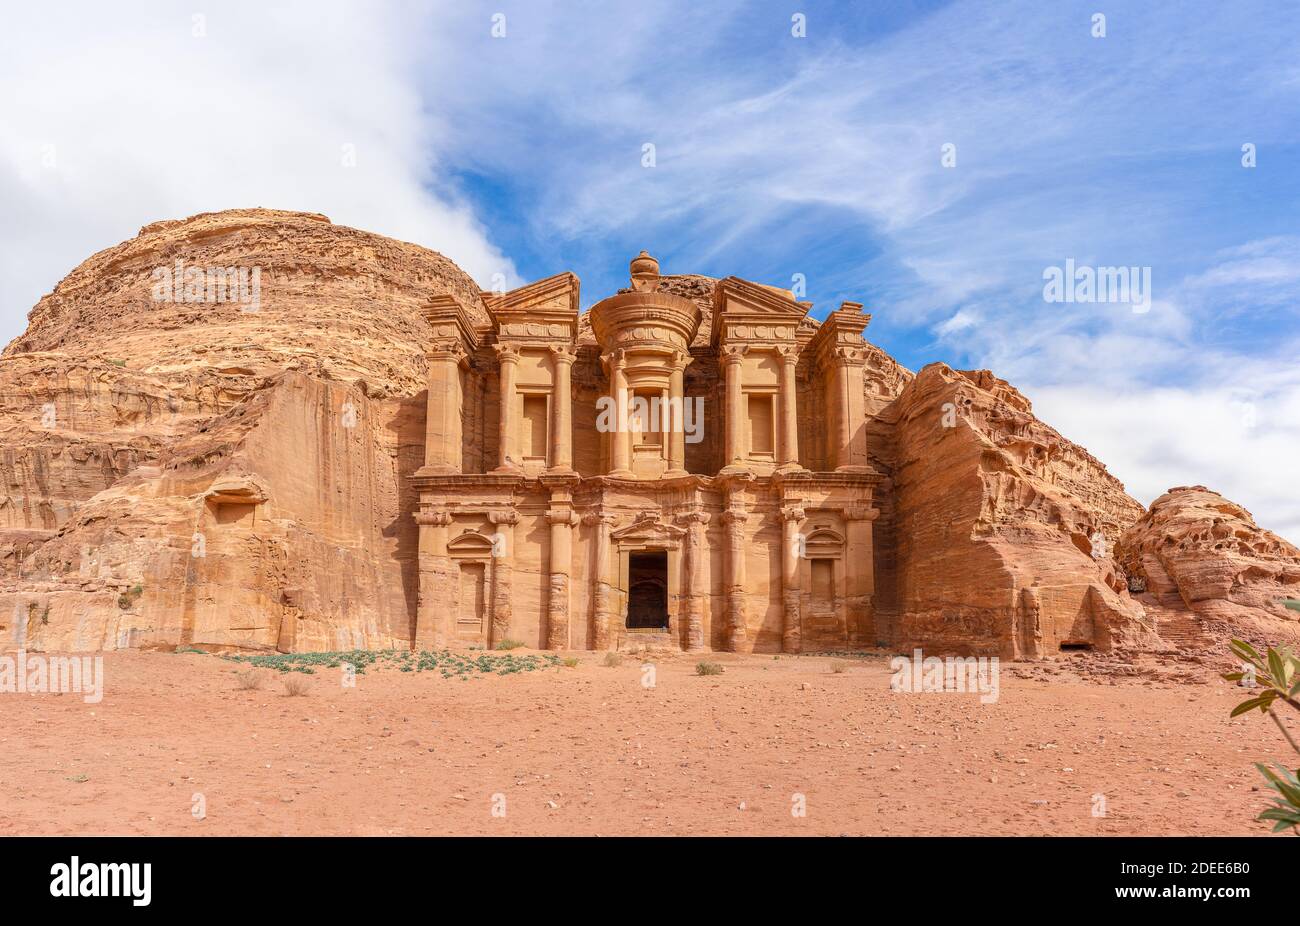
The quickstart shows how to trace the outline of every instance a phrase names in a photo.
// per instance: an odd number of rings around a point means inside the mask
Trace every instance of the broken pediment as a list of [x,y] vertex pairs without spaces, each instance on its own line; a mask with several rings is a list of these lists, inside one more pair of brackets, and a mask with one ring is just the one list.
[[794,342],[798,330],[811,307],[811,303],[799,303],[789,291],[747,281],[736,277],[729,277],[718,282],[714,295],[714,313],[712,339],[714,344],[744,342]]
[[534,338],[572,342],[577,335],[580,291],[579,278],[569,271],[528,284],[498,296],[484,295],[489,311],[497,326],[497,336],[514,340]]

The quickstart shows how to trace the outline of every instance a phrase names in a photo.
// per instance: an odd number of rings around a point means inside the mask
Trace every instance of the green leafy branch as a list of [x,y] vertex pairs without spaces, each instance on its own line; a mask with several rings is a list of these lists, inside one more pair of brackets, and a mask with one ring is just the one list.
[[[1223,674],[1226,680],[1236,682],[1246,681],[1259,689],[1259,693],[1235,707],[1229,716],[1236,717],[1255,710],[1268,714],[1294,751],[1300,756],[1300,748],[1274,707],[1279,701],[1300,712],[1300,660],[1286,648],[1267,647],[1264,656],[1243,640],[1232,639],[1230,649],[1243,663],[1243,671]],[[1278,832],[1291,828],[1300,836],[1300,770],[1292,771],[1278,764],[1275,771],[1260,763],[1255,764],[1278,797],[1274,798],[1274,805],[1261,813],[1256,819],[1274,822],[1273,831]]]

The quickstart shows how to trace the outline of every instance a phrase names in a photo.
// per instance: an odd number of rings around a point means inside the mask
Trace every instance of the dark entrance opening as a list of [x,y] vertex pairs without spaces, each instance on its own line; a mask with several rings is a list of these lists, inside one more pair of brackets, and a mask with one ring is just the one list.
[[667,553],[663,551],[630,553],[629,572],[627,629],[639,629],[667,630],[668,626],[667,591]]

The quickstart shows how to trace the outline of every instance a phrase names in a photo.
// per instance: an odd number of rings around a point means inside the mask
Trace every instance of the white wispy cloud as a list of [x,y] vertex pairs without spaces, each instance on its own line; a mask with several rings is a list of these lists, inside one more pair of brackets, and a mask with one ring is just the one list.
[[[435,247],[484,280],[499,269],[516,278],[492,232],[606,260],[605,242],[649,236],[669,243],[691,270],[730,263],[761,246],[765,255],[791,251],[767,282],[820,259],[809,288],[848,299],[868,294],[876,342],[960,365],[988,366],[1023,388],[1046,420],[1099,455],[1144,503],[1175,483],[1204,482],[1249,507],[1262,523],[1300,540],[1300,517],[1288,479],[1300,450],[1295,362],[1300,249],[1277,205],[1300,123],[1299,43],[1290,12],[1275,3],[1110,4],[1106,39],[1090,37],[1092,7],[1076,2],[948,3],[898,28],[872,29],[887,5],[815,3],[804,40],[789,36],[789,11],[765,4],[541,0],[495,4],[310,4],[272,13],[252,4],[209,12],[207,39],[191,38],[191,11],[172,4],[12,13],[0,59],[0,199],[9,208],[0,250],[0,297],[9,336],[21,328],[20,314],[80,259],[158,218],[251,203],[324,212],[339,221]],[[1080,264],[1150,266],[1155,298],[1146,314],[1122,306],[1045,304],[1041,272],[1072,257]],[[456,183],[463,174],[508,179],[519,200],[492,203],[498,228],[484,229]],[[1259,169],[1248,175],[1237,163],[1241,143],[1260,145]],[[358,168],[339,169],[339,147],[356,144]],[[490,38],[491,15],[507,14],[507,37]],[[56,145],[57,170],[40,165],[45,145]],[[957,167],[941,165],[943,144],[956,145]],[[656,145],[656,167],[642,168],[643,144]]]
[[[259,206],[324,213],[337,221],[441,250],[486,285],[496,271],[517,280],[512,263],[500,252],[470,206],[445,185],[438,158],[448,128],[423,106],[412,71],[422,52],[417,11],[402,5],[379,7],[328,1],[290,4],[222,3],[201,8],[186,3],[29,5],[6,10],[0,61],[0,197],[0,342],[8,340],[25,328],[25,314],[60,278],[91,253],[132,236],[147,222],[225,208]],[[356,167],[343,167],[344,145],[353,145]]]
[[[845,41],[831,14],[810,16],[807,40],[784,37],[782,18],[758,8],[728,7],[703,19],[694,7],[664,3],[639,14],[613,50],[603,47],[611,23],[631,7],[604,3],[604,14],[588,17],[545,4],[485,57],[477,46],[437,65],[478,76],[506,60],[528,77],[499,105],[520,119],[506,138],[461,137],[458,154],[487,167],[533,178],[543,205],[526,217],[538,236],[615,236],[640,229],[665,230],[684,256],[712,262],[765,238],[792,240],[802,212],[870,229],[862,258],[843,252],[835,284],[873,289],[873,337],[881,344],[922,336],[926,353],[957,364],[987,366],[1024,388],[1043,417],[1099,455],[1144,503],[1176,484],[1203,482],[1251,508],[1264,524],[1300,539],[1300,515],[1289,480],[1300,441],[1287,416],[1297,400],[1286,343],[1300,338],[1300,327],[1284,327],[1267,343],[1223,344],[1223,317],[1296,305],[1296,255],[1288,238],[1261,234],[1253,221],[1261,206],[1217,191],[1238,179],[1240,144],[1258,141],[1276,162],[1279,146],[1294,142],[1300,98],[1277,64],[1293,60],[1297,44],[1286,13],[1269,6],[1114,4],[1105,40],[1090,36],[1091,8],[1078,3],[953,3],[897,31]],[[1069,258],[1080,264],[1152,267],[1154,299],[1145,313],[1125,305],[1044,303],[1042,270]],[[546,134],[574,146],[575,157],[554,157],[547,140],[529,132],[522,113],[546,112]],[[749,29],[764,53],[738,56],[729,38]],[[488,104],[473,92],[449,105],[467,115]],[[658,166],[644,170],[639,161],[643,140],[656,144]],[[956,145],[957,167],[942,166],[941,145]],[[556,67],[556,56],[569,53],[585,63]]]

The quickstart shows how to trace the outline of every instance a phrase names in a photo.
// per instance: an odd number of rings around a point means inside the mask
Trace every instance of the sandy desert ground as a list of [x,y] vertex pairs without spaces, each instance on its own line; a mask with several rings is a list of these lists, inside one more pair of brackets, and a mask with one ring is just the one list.
[[[0,694],[0,834],[1264,834],[1252,818],[1268,803],[1251,762],[1286,755],[1278,731],[1260,714],[1229,720],[1241,693],[1221,681],[1194,683],[1003,665],[999,701],[985,705],[973,694],[892,693],[886,657],[855,658],[845,672],[831,672],[832,657],[711,657],[726,668],[720,676],[696,676],[694,656],[654,655],[655,686],[643,687],[642,660],[631,656],[614,668],[601,665],[602,654],[580,653],[578,666],[465,679],[373,668],[347,688],[338,669],[317,668],[303,696],[287,696],[281,674],[267,668],[261,689],[241,690],[236,675],[247,668],[212,655],[124,652],[104,656],[105,694],[95,705],[74,694]],[[1105,795],[1105,816],[1094,815],[1097,794]],[[801,794],[807,815],[795,816]]]

